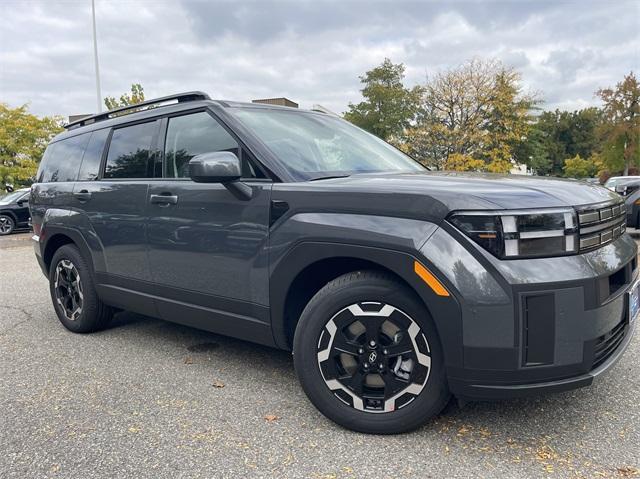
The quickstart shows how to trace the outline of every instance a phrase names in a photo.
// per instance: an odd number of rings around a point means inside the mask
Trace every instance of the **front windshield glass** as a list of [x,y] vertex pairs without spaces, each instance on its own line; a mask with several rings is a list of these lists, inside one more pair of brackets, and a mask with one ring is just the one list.
[[299,181],[369,172],[413,172],[426,170],[420,164],[383,141],[345,121],[327,114],[256,108],[239,108],[233,112],[237,118],[257,136],[272,152],[291,175]]
[[25,195],[26,192],[24,190],[20,191],[16,191],[8,194],[4,196],[0,197],[0,203],[7,204],[12,203],[16,201],[21,197]]

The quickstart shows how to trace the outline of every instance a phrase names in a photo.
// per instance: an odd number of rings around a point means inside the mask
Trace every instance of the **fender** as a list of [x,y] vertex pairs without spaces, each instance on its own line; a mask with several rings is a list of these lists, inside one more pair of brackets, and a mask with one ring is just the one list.
[[[432,263],[420,253],[420,247],[439,228],[435,224],[423,221],[389,217],[374,217],[365,215],[326,213],[301,213],[291,217],[271,234],[270,299],[272,328],[276,344],[283,349],[289,349],[286,330],[285,303],[291,284],[305,268],[325,259],[338,258],[356,259],[374,263],[392,272],[404,280],[422,300],[434,319],[445,354],[447,366],[462,365],[461,316],[459,303],[455,295],[455,290],[445,276],[439,273]],[[414,272],[414,264],[417,259],[439,278],[452,295],[445,297],[439,296]],[[314,239],[293,244],[287,244],[287,238],[304,237]],[[295,233],[302,229],[305,236]],[[404,250],[398,250],[399,244]]]
[[82,218],[84,215],[74,211],[53,208],[49,208],[46,212],[42,225],[40,237],[40,241],[41,253],[44,259],[44,254],[51,239],[59,234],[67,236],[76,244],[94,272],[105,271],[105,263],[103,249],[101,244],[98,238],[90,227],[87,218]]
[[9,216],[12,218],[16,226],[17,226],[17,218],[14,212],[10,210],[0,210],[0,215],[4,215]]

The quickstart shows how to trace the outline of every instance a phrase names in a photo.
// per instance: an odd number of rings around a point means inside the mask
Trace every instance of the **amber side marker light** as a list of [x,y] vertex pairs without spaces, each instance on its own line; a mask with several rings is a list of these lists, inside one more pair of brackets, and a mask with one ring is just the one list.
[[447,297],[450,296],[449,292],[427,268],[417,261],[414,261],[414,270],[417,275],[439,296],[443,296]]

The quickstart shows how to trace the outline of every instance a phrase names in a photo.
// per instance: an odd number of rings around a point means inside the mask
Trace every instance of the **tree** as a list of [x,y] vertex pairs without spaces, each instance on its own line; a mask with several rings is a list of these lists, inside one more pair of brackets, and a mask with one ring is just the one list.
[[638,166],[640,162],[640,86],[633,72],[630,72],[623,80],[617,84],[615,89],[610,88],[600,89],[595,93],[604,101],[603,114],[605,121],[602,132],[605,143],[603,153],[604,161],[610,170],[622,169],[624,175],[628,175],[630,166]]
[[600,150],[600,144],[598,131],[602,123],[602,115],[600,109],[591,107],[582,110],[571,112],[555,110],[542,112],[531,126],[525,140],[514,149],[514,157],[518,162],[526,164],[540,175],[564,175],[564,166],[566,158],[572,158],[578,155],[584,159],[588,159]]
[[37,171],[38,166],[48,142],[62,129],[62,117],[46,117],[40,118],[28,112],[28,105],[23,105],[16,108],[11,108],[6,104],[0,102],[0,184],[7,185],[23,186],[31,183]]
[[364,87],[361,91],[364,101],[356,104],[349,103],[349,110],[343,114],[345,119],[385,140],[398,140],[403,134],[405,129],[409,127],[415,118],[417,113],[421,91],[420,87],[406,88],[403,83],[405,68],[403,64],[394,64],[386,57],[381,65],[372,69],[359,78]]
[[511,170],[515,147],[526,137],[530,127],[530,112],[537,102],[533,96],[523,95],[519,84],[521,80],[520,74],[514,70],[503,68],[495,74],[485,125],[486,133],[484,140],[483,155],[486,162],[488,171],[499,173],[507,173]]
[[424,131],[419,135],[414,132],[413,137],[429,138],[432,144],[430,148],[421,150],[428,156],[422,159],[425,163],[438,169],[444,168],[450,156],[456,154],[483,160],[485,164],[482,169],[499,172],[509,171],[516,146],[526,134],[530,123],[529,115],[537,100],[534,96],[522,93],[519,73],[495,60],[486,61],[473,59],[458,67],[442,72],[427,80],[416,128]]
[[108,110],[111,110],[120,107],[128,106],[137,104],[143,102],[145,99],[143,87],[139,84],[131,84],[131,94],[126,93],[122,94],[118,100],[114,97],[104,97],[104,103]]
[[566,159],[563,166],[564,176],[572,178],[586,178],[595,176],[598,172],[598,166],[594,159],[584,159],[579,156],[581,155],[577,155],[572,158]]
[[448,158],[444,166],[446,170],[461,171],[481,171],[485,168],[486,164],[483,160],[476,159],[470,156],[457,153],[452,153]]

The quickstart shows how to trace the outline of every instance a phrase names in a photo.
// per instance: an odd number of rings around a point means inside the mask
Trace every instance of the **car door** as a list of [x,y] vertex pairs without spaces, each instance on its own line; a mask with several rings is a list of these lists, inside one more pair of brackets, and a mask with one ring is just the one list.
[[[158,306],[160,314],[167,319],[234,335],[231,325],[258,322],[268,322],[268,297],[267,248],[271,181],[260,177],[258,167],[249,164],[248,154],[239,143],[237,138],[207,110],[167,117],[163,122],[164,140],[163,180],[154,180],[150,185],[147,206],[150,276],[160,300]],[[250,188],[250,197],[238,193],[234,187],[217,183],[197,183],[188,178],[188,162],[195,155],[214,151],[230,151],[242,158],[244,175],[242,182]]]
[[29,221],[30,217],[29,207],[29,203],[30,191],[26,191],[22,197],[18,199],[16,203],[17,207],[14,211],[16,215],[17,221],[17,225],[23,227],[27,225]]
[[[140,290],[140,282],[149,280],[147,252],[145,208],[149,185],[154,175],[155,148],[161,120],[151,120],[93,132],[84,156],[78,180],[74,186],[74,208],[81,214],[77,221],[90,248],[102,254],[103,263],[99,262],[95,265],[98,282],[113,285],[129,290]],[[98,166],[104,162],[102,173],[97,176]]]

